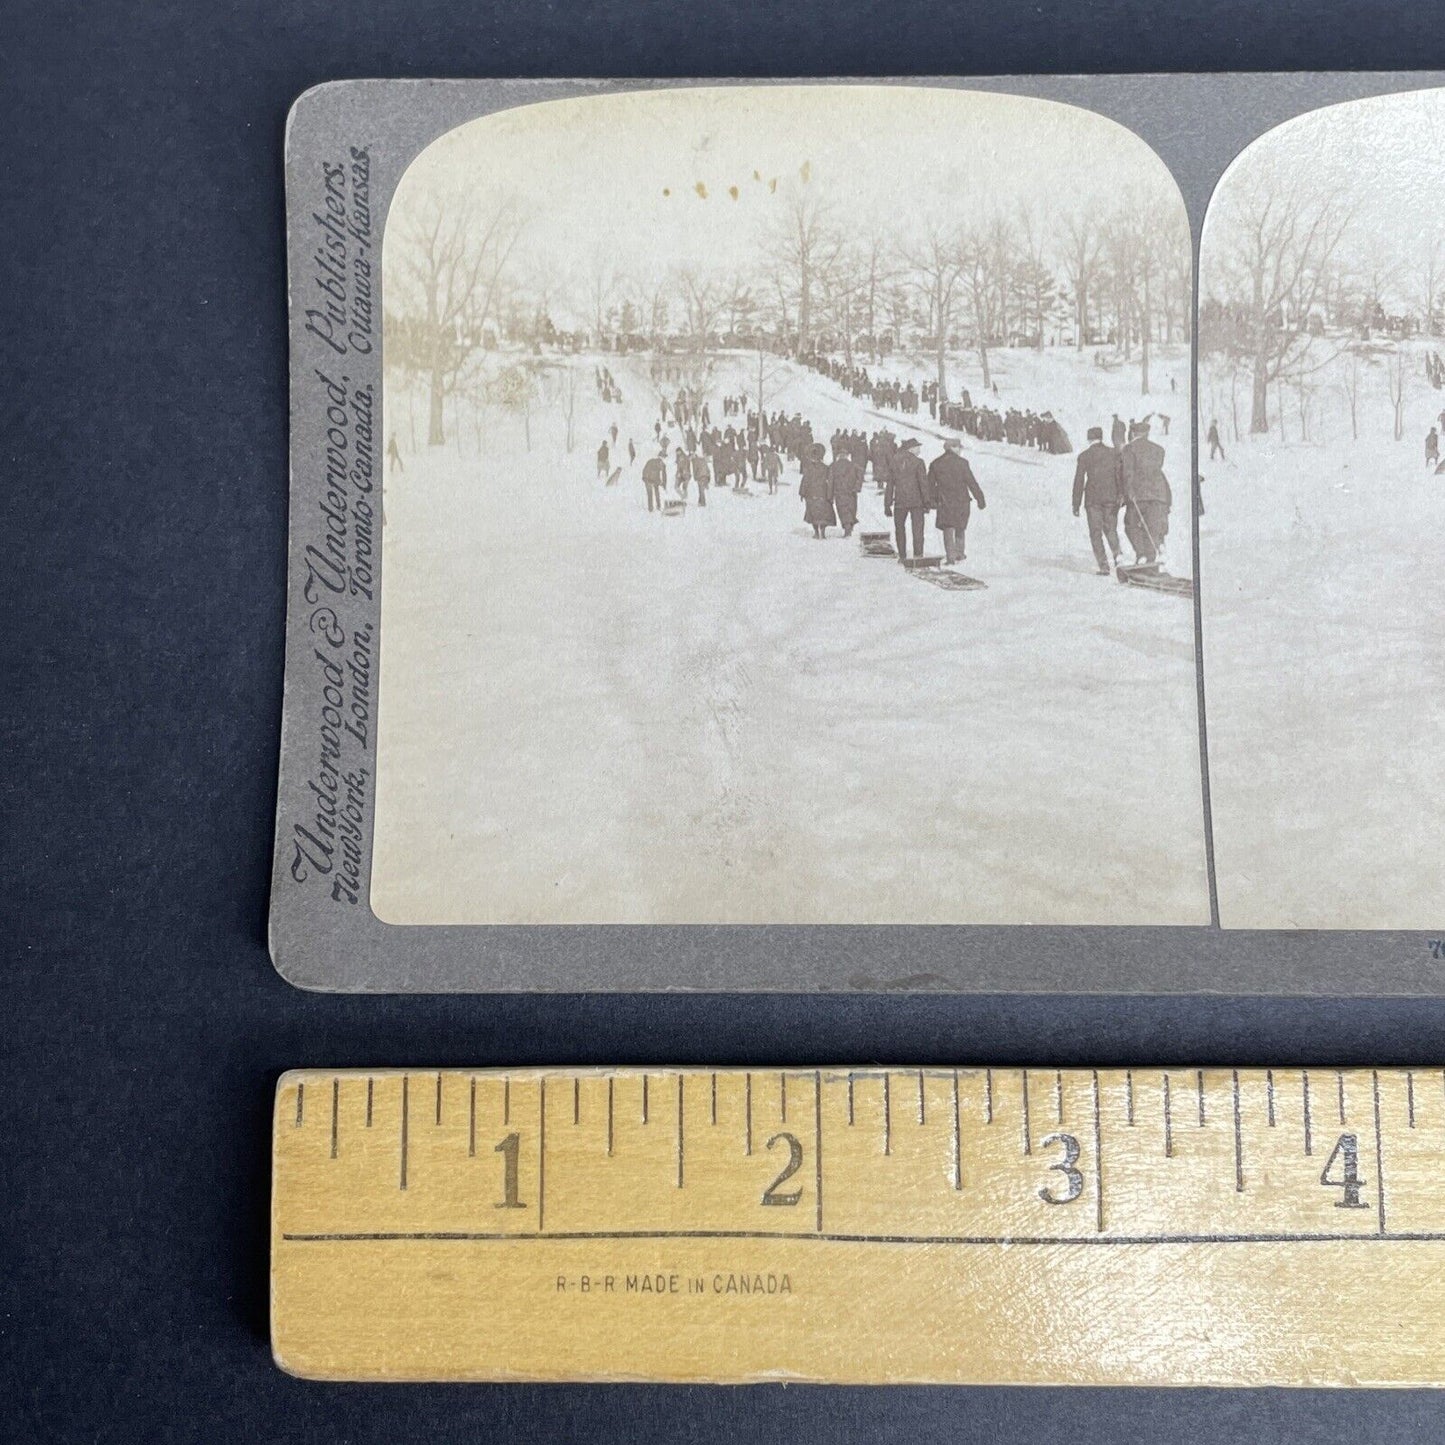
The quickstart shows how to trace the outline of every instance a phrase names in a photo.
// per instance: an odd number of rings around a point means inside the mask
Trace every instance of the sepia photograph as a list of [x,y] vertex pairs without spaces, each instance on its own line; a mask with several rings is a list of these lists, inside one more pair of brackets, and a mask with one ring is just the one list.
[[1301,115],[1256,140],[1223,175],[1210,205],[1202,237],[1199,342],[1202,608],[1212,810],[1220,918],[1226,928],[1395,929],[1436,928],[1445,912],[1445,827],[1438,804],[1445,787],[1445,641],[1437,597],[1440,539],[1445,530],[1445,205],[1438,174],[1445,129],[1445,91],[1431,89],[1363,99]]
[[[1209,920],[1194,627],[1191,349],[1193,252],[1183,198],[1162,160],[1130,130],[1100,115],[1054,101],[916,85],[737,85],[609,93],[521,106],[464,123],[425,148],[402,177],[385,222],[382,255],[383,545],[372,909],[396,924],[678,923],[1206,924]],[[1224,482],[1205,497],[1229,515]]]

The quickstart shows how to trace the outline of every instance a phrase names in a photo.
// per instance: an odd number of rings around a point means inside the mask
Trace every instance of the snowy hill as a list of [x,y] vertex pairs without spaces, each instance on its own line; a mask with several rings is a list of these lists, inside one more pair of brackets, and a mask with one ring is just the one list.
[[[531,417],[532,451],[516,415],[466,417],[443,448],[412,447],[403,398],[392,388],[388,419],[406,467],[387,476],[375,909],[391,922],[1207,922],[1192,617],[1189,604],[1096,576],[1084,524],[1069,512],[1074,458],[1001,445],[965,446],[990,504],[969,527],[967,568],[988,590],[955,594],[931,587],[832,532],[819,544],[804,523],[791,465],[778,495],[735,496],[720,488],[676,518],[647,513],[640,471],[659,411],[646,359],[582,356],[561,364],[577,368],[571,453],[555,401]],[[1081,446],[1086,426],[1143,411],[1136,370],[1104,371],[1085,353],[998,352],[999,404],[1052,409]],[[822,441],[838,426],[873,429],[884,422],[836,385],[803,368],[770,359],[764,406],[804,414]],[[1166,466],[1179,499],[1168,554],[1175,571],[1189,571],[1187,363],[1177,355],[1157,374],[1181,373]],[[738,354],[715,359],[706,385],[720,423],[719,396],[756,384],[757,358]],[[594,449],[615,422],[624,472],[613,488],[596,477]],[[898,435],[918,432],[931,459],[942,435],[925,410],[909,424],[888,418]],[[599,360],[613,369],[623,401],[603,403],[592,381]],[[861,528],[886,527],[871,479],[862,495]]]

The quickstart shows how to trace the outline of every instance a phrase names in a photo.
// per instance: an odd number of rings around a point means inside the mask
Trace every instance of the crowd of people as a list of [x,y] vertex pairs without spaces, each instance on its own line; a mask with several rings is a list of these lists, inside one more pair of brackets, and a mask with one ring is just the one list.
[[609,368],[599,364],[595,369],[595,380],[598,392],[603,402],[608,403],[620,403],[622,399],[622,394]]
[[[924,381],[921,386],[870,374],[868,369],[819,354],[802,357],[803,363],[844,388],[854,397],[871,401],[875,406],[915,416],[925,404],[931,417],[940,424],[982,440],[1038,449],[1055,454],[1071,453],[1073,448],[1066,432],[1051,412],[976,404],[966,388],[956,401],[944,398],[936,381]],[[991,390],[997,396],[996,382]]]
[[[925,464],[918,436],[899,437],[891,430],[834,429],[826,446],[802,414],[758,410],[746,393],[725,395],[720,402],[721,425],[714,422],[711,405],[698,388],[679,385],[675,393],[660,393],[652,445],[641,472],[648,512],[663,513],[671,499],[706,507],[709,490],[720,487],[745,494],[753,483],[776,495],[787,466],[796,466],[805,521],[819,541],[836,525],[849,538],[858,524],[860,495],[871,478],[892,526],[899,560],[923,556],[928,514],[941,534],[946,566],[963,562],[971,511],[986,508],[986,498],[958,437],[944,438],[941,451]],[[1100,574],[1109,575],[1122,566],[1119,521],[1139,567],[1156,567],[1169,529],[1172,493],[1163,468],[1165,449],[1151,438],[1151,417],[1124,422],[1115,414],[1106,443],[1102,426],[1088,428],[1088,444],[1076,459],[1072,498],[1073,515],[1086,518],[1090,545]],[[966,397],[942,407],[944,424],[969,433],[1055,453],[1072,451],[1067,438],[1049,414],[973,407]],[[614,480],[612,457],[619,438],[614,424],[598,450],[598,473]],[[850,390],[867,382],[866,372],[844,368],[839,382]],[[605,368],[599,368],[599,387],[616,388]],[[629,438],[629,460],[638,453]],[[994,437],[994,417],[1003,433]]]
[[931,414],[936,416],[937,384],[925,382],[920,389],[910,381],[905,383],[879,376],[871,376],[867,369],[820,353],[809,353],[799,358],[802,364],[840,385],[854,397],[870,401],[875,405],[910,415],[917,414],[921,403],[930,405]]

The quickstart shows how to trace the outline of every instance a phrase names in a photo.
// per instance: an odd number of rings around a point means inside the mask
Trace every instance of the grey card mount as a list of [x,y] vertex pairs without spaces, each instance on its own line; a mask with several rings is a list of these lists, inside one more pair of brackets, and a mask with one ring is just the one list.
[[1444,658],[1420,589],[1445,518],[1438,432],[1445,427],[1445,215],[1396,222],[1445,123],[1440,77],[1412,75],[1159,75],[850,81],[346,81],[311,89],[293,107],[286,140],[292,420],[286,676],[271,925],[275,964],[297,986],[340,991],[856,990],[1433,993],[1445,930],[1438,798],[1445,771]]

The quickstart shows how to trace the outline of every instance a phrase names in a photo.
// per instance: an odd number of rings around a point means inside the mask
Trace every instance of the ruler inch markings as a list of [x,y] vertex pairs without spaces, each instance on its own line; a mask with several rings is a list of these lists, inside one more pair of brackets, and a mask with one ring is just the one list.
[[821,1070],[816,1070],[814,1074],[815,1108],[815,1204],[816,1232],[821,1235],[823,1231],[823,1118],[822,1102],[823,1088]]
[[960,1088],[959,1071],[955,1068],[952,1072],[953,1145],[954,1155],[954,1189],[961,1192],[963,1186]]
[[1232,1103],[1235,1171],[1235,1191],[1242,1193],[1245,1188],[1245,1179],[1243,1169],[1243,1151],[1240,1084],[1238,1070],[1232,1071]]
[[[527,1378],[599,1378],[597,1348],[629,1379],[793,1378],[846,1381],[888,1378],[899,1359],[942,1363],[898,1366],[900,1382],[1159,1383],[1159,1373],[1130,1354],[1082,1356],[1010,1319],[1012,1353],[986,1342],[955,1354],[943,1347],[967,1300],[1015,1296],[1031,1287],[1046,1256],[1009,1250],[1063,1251],[1050,1297],[1119,1328],[1148,1329],[1177,1316],[1174,1339],[1203,1341],[1179,1360],[1211,1362],[1200,1382],[1252,1384],[1445,1383],[1445,1338],[1437,1329],[1438,1280],[1445,1269],[1445,1202],[1436,1198],[1440,1145],[1430,1104],[1416,1086],[1445,1074],[1417,1068],[1159,1069],[1162,1145],[1150,1126],[1146,1071],[1033,1065],[1001,1074],[1006,1095],[992,1099],[991,1067],[781,1068],[757,1076],[779,1090],[759,1118],[785,1121],[765,1160],[753,1136],[753,1072],[737,1069],[299,1070],[282,1078],[273,1123],[272,1331],[277,1357],[291,1372],[318,1379],[464,1379]],[[790,1329],[763,1327],[781,1353],[760,1365],[742,1342],[762,1317],[722,1312],[722,1280],[773,1293],[782,1279],[820,1304],[870,1300],[859,1341],[820,1374]],[[659,1298],[625,1330],[602,1328],[607,1312],[575,1298],[607,1274],[618,1309],[646,1277]],[[1154,1289],[1134,1298],[1132,1248],[1181,1250],[1165,1304]],[[1225,1296],[1262,1318],[1294,1318],[1312,1333],[1280,1340],[1222,1327]],[[484,1141],[491,1088],[509,1132],[507,1168],[477,1161],[478,1101]],[[536,1214],[509,1231],[491,1211],[514,1193],[518,1153],[537,1191]],[[640,1148],[615,1149],[617,1083],[649,1126]],[[875,1135],[855,1110],[857,1080],[878,1080],[883,1140]],[[1341,1178],[1376,1188],[1375,1213],[1336,1213]],[[558,1322],[557,1340],[597,1338],[577,1353],[518,1323],[541,1308]],[[1377,1322],[1362,1307],[1372,1280],[1391,1280],[1391,1306]],[[889,1267],[868,1249],[946,1251]],[[672,1374],[682,1340],[704,1374]],[[1095,1264],[1066,1264],[1069,1246],[1106,1251]],[[651,1365],[632,1355],[636,1339],[658,1340]],[[582,1093],[606,1080],[608,1097],[582,1109]],[[997,1112],[1004,1135],[968,1134]],[[1006,1126],[1015,1081],[1019,1133]],[[491,1340],[480,1354],[447,1341]],[[1301,1116],[1292,1117],[1293,1076],[1298,1075]],[[413,1071],[427,1127],[414,1116]],[[406,1319],[421,1333],[421,1345],[402,1338]],[[375,1354],[394,1337],[396,1365]],[[1322,1268],[1339,1287],[1314,1289]],[[1351,1257],[1364,1243],[1386,1254]]]
[[408,1136],[409,1114],[409,1077],[403,1074],[402,1081],[402,1096],[400,1122],[399,1154],[400,1158],[399,1171],[399,1189],[406,1190],[408,1186]]
[[1095,1223],[1096,1233],[1103,1235],[1105,1228],[1103,1151],[1102,1146],[1102,1113],[1098,1070],[1092,1070],[1091,1075],[1095,1177],[1095,1200],[1096,1208]]
[[1371,1070],[1376,1163],[1376,1184],[1378,1196],[1378,1233],[1383,1237],[1387,1232],[1386,1209],[1386,1194],[1383,1157],[1383,1136],[1382,1132],[1379,1075],[1378,1070]]

